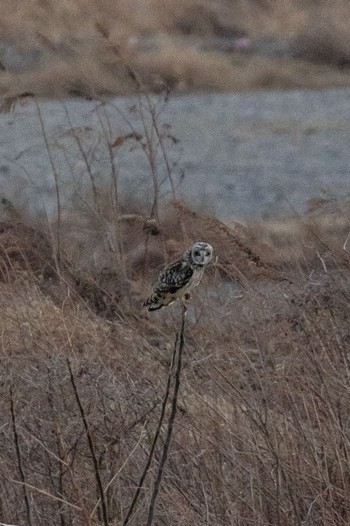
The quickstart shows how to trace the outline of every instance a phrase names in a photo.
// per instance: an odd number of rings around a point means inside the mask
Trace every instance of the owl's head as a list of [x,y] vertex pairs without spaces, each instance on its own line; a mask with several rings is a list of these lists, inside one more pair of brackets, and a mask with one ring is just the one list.
[[213,249],[211,245],[207,243],[203,242],[195,242],[190,249],[191,262],[196,265],[204,266],[208,264],[212,258],[213,253]]

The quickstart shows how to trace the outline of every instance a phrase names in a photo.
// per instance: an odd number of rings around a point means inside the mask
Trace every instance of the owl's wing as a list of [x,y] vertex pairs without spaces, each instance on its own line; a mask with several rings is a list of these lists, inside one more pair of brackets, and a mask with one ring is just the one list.
[[164,269],[161,273],[156,283],[153,287],[154,291],[175,293],[180,289],[184,287],[190,280],[193,274],[193,270],[183,261],[178,261],[172,264],[171,264]]

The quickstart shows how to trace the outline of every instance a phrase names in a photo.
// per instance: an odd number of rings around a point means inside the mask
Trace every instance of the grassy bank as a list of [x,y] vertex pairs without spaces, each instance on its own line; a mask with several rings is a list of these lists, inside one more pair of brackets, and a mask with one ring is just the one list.
[[[149,315],[140,305],[163,263],[175,257],[196,238],[212,243],[217,257],[191,301],[187,322],[183,369],[174,434],[156,507],[154,524],[237,525],[297,524],[348,525],[350,516],[349,467],[349,285],[348,226],[343,212],[318,211],[292,221],[246,225],[220,222],[177,203],[169,205],[156,226],[134,208],[125,206],[123,218],[112,225],[117,241],[111,248],[111,221],[101,216],[80,216],[80,222],[62,221],[59,251],[55,225],[23,223],[21,217],[0,224],[1,412],[1,439],[0,516],[3,523],[40,525],[107,524],[100,505],[103,499],[109,526],[122,525],[151,448],[161,409],[176,331],[181,320],[178,305]],[[165,424],[130,524],[145,524],[165,433]]]
[[167,90],[178,93],[205,91],[240,91],[262,89],[318,88],[349,85],[350,39],[347,22],[350,15],[350,5],[344,0],[294,2],[290,0],[258,1],[239,0],[212,2],[205,0],[193,0],[174,3],[169,0],[99,1],[72,0],[19,2],[5,0],[2,6],[2,19],[0,23],[0,93],[7,96],[29,92],[46,97],[72,95],[93,97],[101,95],[129,95],[139,90],[156,92]]

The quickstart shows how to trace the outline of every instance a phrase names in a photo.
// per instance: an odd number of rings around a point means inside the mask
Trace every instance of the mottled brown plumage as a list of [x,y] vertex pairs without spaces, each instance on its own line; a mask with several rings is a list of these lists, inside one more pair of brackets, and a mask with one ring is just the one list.
[[143,305],[148,307],[149,311],[157,310],[164,306],[170,305],[177,300],[186,297],[189,293],[191,289],[199,284],[202,278],[205,269],[212,257],[213,250],[210,244],[200,242],[196,242],[187,250],[180,259],[169,265],[161,272],[157,281],[153,287],[153,293],[144,301]]

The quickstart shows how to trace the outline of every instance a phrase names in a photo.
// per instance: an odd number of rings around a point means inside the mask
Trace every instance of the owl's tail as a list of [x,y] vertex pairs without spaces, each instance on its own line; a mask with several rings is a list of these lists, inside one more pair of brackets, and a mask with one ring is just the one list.
[[163,307],[164,305],[159,303],[159,297],[157,294],[153,294],[147,298],[143,303],[143,306],[147,306],[149,311],[152,311],[157,310]]

